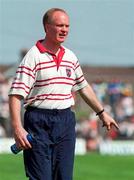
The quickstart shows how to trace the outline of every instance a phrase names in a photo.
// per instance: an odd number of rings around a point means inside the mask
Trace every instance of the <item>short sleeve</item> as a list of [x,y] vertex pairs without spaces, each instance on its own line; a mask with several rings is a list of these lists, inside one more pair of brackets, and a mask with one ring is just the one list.
[[27,96],[29,94],[34,82],[35,82],[35,71],[34,73],[35,61],[34,55],[30,50],[23,59],[19,66],[18,66],[15,77],[14,77],[9,93],[9,95],[15,95],[13,94],[20,95],[25,99]]
[[78,60],[77,60],[74,71],[75,71],[75,79],[74,84],[72,90],[73,91],[77,91],[85,87],[85,85],[86,87],[88,83],[86,82],[88,81],[86,81],[81,68],[79,63]]

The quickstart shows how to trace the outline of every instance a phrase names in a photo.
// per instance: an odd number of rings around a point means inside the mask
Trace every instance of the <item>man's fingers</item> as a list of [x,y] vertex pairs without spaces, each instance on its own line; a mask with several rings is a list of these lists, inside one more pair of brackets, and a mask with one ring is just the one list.
[[111,128],[110,122],[108,125],[107,123],[107,130],[109,131]]
[[116,129],[119,129],[119,126],[118,125],[115,121],[111,123],[114,127],[115,126]]
[[109,130],[110,130],[112,125],[113,125],[117,128],[115,129],[119,129],[119,127],[117,123],[115,122],[107,124],[103,122],[102,128],[103,127],[105,127],[106,126],[108,131]]
[[25,149],[32,148],[32,147],[28,140],[26,139],[28,138],[23,138],[18,140],[20,141],[17,143],[17,147],[19,147],[21,149]]
[[28,140],[26,139],[28,138],[25,138],[23,139],[24,143],[23,148],[25,149],[32,148],[32,147]]
[[111,126],[110,128],[110,124],[107,124],[103,122],[102,128],[103,127],[105,127],[106,125],[107,130],[110,130]]
[[119,127],[117,123],[115,121],[114,125],[119,131]]
[[21,149],[23,149],[23,148],[25,145],[24,141],[22,140],[24,139],[18,139],[17,142],[17,147]]
[[32,148],[32,147],[28,140],[26,138],[25,145],[26,143],[26,148]]

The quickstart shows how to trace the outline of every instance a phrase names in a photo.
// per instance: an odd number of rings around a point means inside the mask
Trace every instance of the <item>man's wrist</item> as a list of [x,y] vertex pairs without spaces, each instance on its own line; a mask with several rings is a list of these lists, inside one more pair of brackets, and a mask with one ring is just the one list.
[[102,110],[96,113],[96,116],[100,116],[105,110],[103,108]]

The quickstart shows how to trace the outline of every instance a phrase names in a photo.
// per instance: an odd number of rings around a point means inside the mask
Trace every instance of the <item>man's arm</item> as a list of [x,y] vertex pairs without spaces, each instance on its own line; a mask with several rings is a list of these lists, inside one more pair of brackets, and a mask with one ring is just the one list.
[[31,146],[26,137],[28,133],[23,127],[21,121],[21,103],[22,97],[18,95],[10,95],[9,98],[9,106],[11,119],[11,123],[13,128],[14,136],[17,146],[18,147],[22,149],[32,148],[31,147]]
[[[88,105],[97,113],[102,111],[103,110],[103,106],[101,104],[98,100],[91,86],[89,85],[87,85],[87,86],[80,90],[79,91],[79,92],[81,96]],[[103,126],[106,126],[108,131],[109,130],[110,130],[112,125],[116,127],[118,130],[119,128],[119,127],[115,120],[104,111],[105,112],[102,112],[99,116],[99,117],[102,121],[103,122]]]

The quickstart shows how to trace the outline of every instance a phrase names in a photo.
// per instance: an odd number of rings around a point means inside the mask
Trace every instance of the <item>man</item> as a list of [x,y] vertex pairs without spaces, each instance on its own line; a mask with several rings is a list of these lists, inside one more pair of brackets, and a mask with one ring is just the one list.
[[[37,42],[35,46],[32,47],[26,55],[18,68],[17,72],[9,93],[9,104],[15,140],[19,148],[24,149],[24,161],[26,173],[30,180],[72,180],[74,156],[75,140],[75,118],[73,113],[70,108],[75,103],[72,95],[72,91],[79,91],[80,94],[87,103],[96,113],[102,121],[104,126],[106,126],[109,131],[112,125],[118,128],[118,126],[114,120],[105,112],[102,106],[96,97],[92,89],[85,79],[77,58],[72,51],[60,45],[65,41],[69,31],[69,18],[67,14],[63,9],[53,8],[46,12],[43,18],[43,24],[46,35],[44,39]],[[21,100],[24,99],[24,106],[26,110],[24,117],[24,129],[21,123],[21,119],[20,115],[21,109]],[[31,146],[26,137],[28,133],[32,134],[35,138]]]

